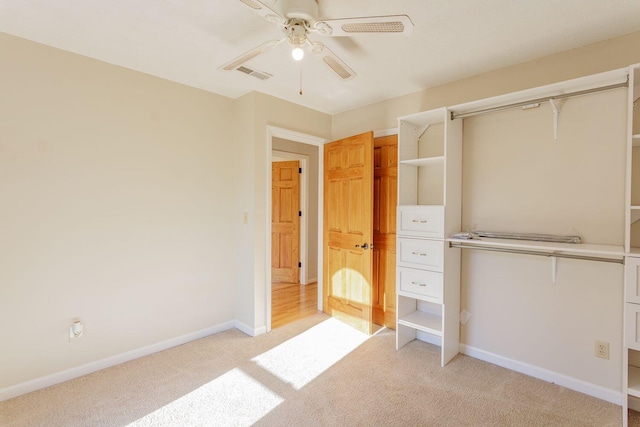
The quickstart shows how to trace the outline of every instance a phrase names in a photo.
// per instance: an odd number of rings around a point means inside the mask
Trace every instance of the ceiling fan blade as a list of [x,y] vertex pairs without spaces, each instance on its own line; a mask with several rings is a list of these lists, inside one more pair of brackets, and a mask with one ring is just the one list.
[[330,36],[347,36],[357,34],[395,34],[410,35],[414,26],[410,18],[406,15],[390,15],[388,16],[366,17],[335,19],[329,19],[316,21],[313,29],[320,34]]
[[236,69],[248,61],[254,58],[267,51],[272,49],[278,45],[287,38],[286,37],[279,40],[271,40],[264,43],[250,50],[235,58],[229,62],[217,68],[222,71],[231,71]]
[[254,12],[271,22],[275,23],[279,25],[284,25],[287,21],[287,19],[267,5],[259,0],[239,0],[244,4],[251,8]]
[[345,81],[353,78],[357,75],[352,69],[333,52],[322,43],[320,42],[314,42],[308,41],[310,52],[320,59],[329,69],[334,72],[336,76]]

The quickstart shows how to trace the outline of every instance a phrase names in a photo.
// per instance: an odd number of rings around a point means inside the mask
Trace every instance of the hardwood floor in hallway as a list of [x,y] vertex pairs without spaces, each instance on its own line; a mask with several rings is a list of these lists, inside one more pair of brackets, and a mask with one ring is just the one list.
[[272,329],[279,327],[296,320],[300,319],[318,312],[317,307],[317,283],[311,283],[307,285],[303,285],[290,283],[272,283]]

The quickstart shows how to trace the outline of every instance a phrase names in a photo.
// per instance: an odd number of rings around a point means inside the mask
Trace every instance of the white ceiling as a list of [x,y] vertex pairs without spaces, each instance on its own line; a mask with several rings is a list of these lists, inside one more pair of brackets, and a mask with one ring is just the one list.
[[[245,64],[274,76],[265,82],[236,71],[218,71],[219,66],[266,41],[283,37],[281,31],[238,0],[0,0],[0,31],[198,88],[235,98],[252,91],[258,91],[327,113],[334,114],[455,80],[640,30],[640,0],[622,0],[318,0],[321,18],[335,18],[407,14],[416,26],[410,36],[386,35],[358,35],[350,37],[313,37],[323,42],[359,74],[350,81],[341,81],[309,54],[298,64],[291,59],[289,46],[285,43]],[[262,0],[270,5],[283,0]],[[298,95],[301,75],[303,95]]]

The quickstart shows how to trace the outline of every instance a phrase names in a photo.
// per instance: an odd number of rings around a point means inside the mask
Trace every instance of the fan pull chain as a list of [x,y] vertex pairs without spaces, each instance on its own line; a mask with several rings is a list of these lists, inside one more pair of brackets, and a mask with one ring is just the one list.
[[299,95],[303,95],[302,86],[302,63],[300,63],[300,70],[299,87]]

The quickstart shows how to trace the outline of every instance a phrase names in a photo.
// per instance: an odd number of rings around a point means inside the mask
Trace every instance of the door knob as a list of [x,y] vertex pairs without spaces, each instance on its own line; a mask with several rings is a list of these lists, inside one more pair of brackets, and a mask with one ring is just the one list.
[[357,248],[361,248],[365,250],[369,248],[369,245],[366,243],[362,244],[364,245],[360,245],[356,244],[355,247]]

